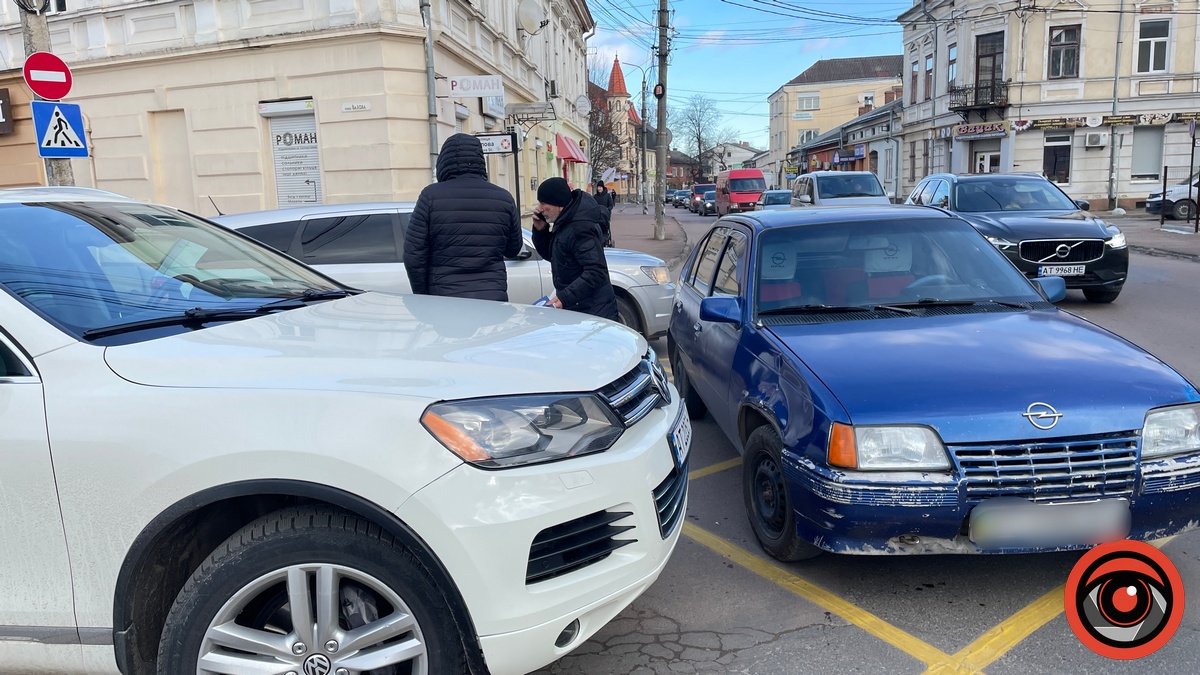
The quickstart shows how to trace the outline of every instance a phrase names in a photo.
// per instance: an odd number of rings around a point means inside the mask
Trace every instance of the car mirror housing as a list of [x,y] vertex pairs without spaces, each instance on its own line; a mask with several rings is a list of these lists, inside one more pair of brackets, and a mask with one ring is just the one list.
[[700,306],[700,320],[719,323],[741,324],[741,310],[739,298],[732,296],[714,296],[702,299]]
[[1050,302],[1058,302],[1062,300],[1066,297],[1066,280],[1062,277],[1052,276],[1034,278],[1033,281],[1038,288],[1039,292]]
[[1078,207],[1080,209],[1084,211],[1090,211],[1090,203],[1086,200],[1079,199],[1081,200],[1074,200],[1074,202]]
[[526,260],[531,258],[533,254],[532,249],[528,245],[523,243],[521,250],[515,257],[516,260]]
[[812,203],[812,199],[809,195],[805,194],[799,196],[799,201],[802,203],[808,204]]

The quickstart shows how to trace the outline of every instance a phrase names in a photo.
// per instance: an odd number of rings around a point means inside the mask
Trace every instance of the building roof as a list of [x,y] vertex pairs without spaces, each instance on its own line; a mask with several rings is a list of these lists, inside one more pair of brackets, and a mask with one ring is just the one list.
[[669,150],[669,161],[671,164],[682,165],[693,165],[698,164],[698,161],[694,158],[682,152],[675,150]]
[[820,60],[786,84],[790,85],[869,79],[898,78],[902,76],[903,55],[888,55],[886,56],[858,57]]
[[639,115],[637,113],[634,105],[631,104],[626,106],[628,112],[628,116],[630,120],[634,125],[641,126],[642,122]]
[[[609,80],[608,91],[608,96],[629,96],[626,86],[624,76],[619,61],[619,57],[615,55],[612,69]],[[899,59],[902,57],[895,57]]]
[[607,111],[608,107],[607,101],[608,93],[605,88],[589,80],[588,85],[588,96],[593,107]]

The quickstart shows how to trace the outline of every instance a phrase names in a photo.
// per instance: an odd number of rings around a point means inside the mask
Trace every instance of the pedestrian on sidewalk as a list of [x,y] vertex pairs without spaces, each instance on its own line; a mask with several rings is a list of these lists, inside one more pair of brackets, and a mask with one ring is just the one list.
[[508,301],[505,259],[517,256],[523,247],[519,215],[512,195],[506,190],[488,181],[484,156],[479,138],[458,132],[446,140],[437,159],[437,182],[426,186],[421,192],[405,233],[404,263],[413,293],[504,301]]
[[615,205],[613,195],[607,189],[607,187],[602,182],[598,187],[594,197],[597,203],[602,209],[601,227],[603,236],[604,246],[609,247],[615,246],[611,232],[611,217]]
[[590,193],[572,189],[563,178],[555,177],[542,182],[537,191],[538,206],[533,215],[533,243],[539,254],[551,263],[552,277],[556,292],[549,302],[551,306],[585,313],[614,321],[619,321],[615,295],[611,283],[604,253],[600,222],[602,209]]

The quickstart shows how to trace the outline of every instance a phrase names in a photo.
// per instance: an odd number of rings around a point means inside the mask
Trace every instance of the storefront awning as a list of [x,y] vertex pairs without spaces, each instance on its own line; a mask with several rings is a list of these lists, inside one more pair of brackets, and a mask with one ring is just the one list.
[[587,159],[585,154],[576,141],[561,134],[556,134],[557,157],[565,162],[587,163]]

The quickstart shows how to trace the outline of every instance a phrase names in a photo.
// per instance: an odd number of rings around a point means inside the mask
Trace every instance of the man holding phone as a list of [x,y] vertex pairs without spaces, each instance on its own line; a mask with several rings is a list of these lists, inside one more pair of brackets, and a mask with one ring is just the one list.
[[540,255],[550,262],[556,294],[549,300],[551,306],[585,313],[618,322],[616,301],[604,254],[604,240],[600,223],[602,218],[601,208],[590,194],[581,190],[572,190],[564,178],[556,177],[542,182],[537,191],[538,206],[533,213],[533,243]]

